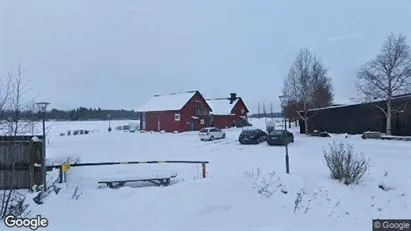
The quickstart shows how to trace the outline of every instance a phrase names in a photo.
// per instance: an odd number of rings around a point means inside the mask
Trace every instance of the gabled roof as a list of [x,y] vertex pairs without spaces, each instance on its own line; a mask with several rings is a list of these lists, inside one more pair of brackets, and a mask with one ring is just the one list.
[[228,98],[216,98],[214,99],[206,99],[206,101],[210,106],[212,110],[213,111],[209,113],[215,115],[232,115],[232,111],[235,105],[238,101],[240,98],[235,99],[231,105],[230,103],[230,99]]
[[350,105],[356,102],[352,99],[348,100],[343,100],[339,99],[341,100],[334,100],[332,106],[337,106],[346,105]]
[[[357,99],[353,101],[350,102],[346,101],[346,103],[337,105],[335,104],[332,106],[324,107],[320,108],[316,108],[307,110],[308,111],[318,111],[336,108],[348,107],[352,106],[356,106],[365,104],[369,104],[385,102],[387,100],[381,99],[375,98],[375,99],[368,101],[361,102]],[[397,100],[402,99],[411,98],[411,93],[406,94],[396,95],[392,97],[392,100]],[[302,112],[304,111],[298,111],[298,113]]]
[[177,111],[181,110],[196,93],[200,93],[197,91],[189,91],[185,92],[181,92],[168,94],[156,95],[152,98],[138,110],[136,110],[140,112],[161,111]]

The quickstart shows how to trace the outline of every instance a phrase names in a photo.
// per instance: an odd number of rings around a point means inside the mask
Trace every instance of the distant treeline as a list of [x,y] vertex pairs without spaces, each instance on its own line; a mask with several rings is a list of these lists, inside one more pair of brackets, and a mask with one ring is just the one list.
[[[110,115],[110,120],[137,120],[141,118],[138,112],[133,110],[115,110],[96,108],[90,108],[81,107],[71,110],[62,110],[54,109],[47,111],[46,116],[47,120],[77,121],[94,120],[108,120]],[[40,113],[37,111],[23,111],[18,113],[18,118],[22,119],[33,120],[39,120],[42,118]],[[277,112],[273,113],[260,113],[252,114],[248,117],[253,118],[281,118],[283,113]],[[13,120],[13,118],[16,118],[16,112],[8,110],[6,111],[0,111],[0,120]]]
[[[133,110],[116,110],[89,108],[81,107],[76,109],[70,110],[63,110],[53,109],[46,112],[46,116],[47,120],[53,120],[74,121],[97,120],[109,120],[109,116],[111,120],[139,120],[139,113]],[[22,119],[33,120],[39,120],[42,118],[41,114],[37,111],[23,111],[18,113],[18,118]],[[1,120],[13,120],[13,118],[16,118],[16,111],[1,111],[0,116]]]
[[279,118],[283,117],[282,113],[278,112],[273,112],[275,113],[260,113],[252,114],[248,117],[253,118]]

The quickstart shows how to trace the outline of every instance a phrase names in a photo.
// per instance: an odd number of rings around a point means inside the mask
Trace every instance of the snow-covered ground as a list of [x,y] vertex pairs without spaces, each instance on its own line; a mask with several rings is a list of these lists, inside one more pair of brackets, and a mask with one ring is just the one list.
[[[371,230],[372,218],[411,218],[411,142],[401,141],[364,140],[357,136],[334,135],[330,138],[309,137],[299,134],[297,127],[292,128],[296,141],[289,146],[291,175],[285,174],[284,147],[268,146],[265,142],[258,145],[240,145],[237,140],[241,128],[226,129],[227,139],[209,142],[199,141],[196,132],[174,134],[146,133],[132,133],[114,130],[109,134],[107,121],[95,122],[51,122],[47,157],[49,163],[60,163],[69,158],[85,162],[169,160],[188,160],[209,161],[207,168],[207,179],[201,179],[201,166],[196,164],[145,164],[71,168],[59,194],[51,194],[42,205],[30,204],[31,216],[41,215],[49,219],[49,226],[43,230],[61,231],[100,230],[249,230]],[[333,140],[349,143],[359,152],[371,159],[369,175],[358,185],[347,186],[329,178],[328,171],[323,162],[323,150]],[[139,176],[164,171],[179,172],[168,187],[157,187],[147,183],[133,184],[117,189],[99,188],[97,181],[102,178],[129,175]],[[97,130],[87,135],[59,136],[60,133],[77,129]],[[252,119],[254,126],[264,128],[264,120]],[[131,121],[112,121],[112,127],[125,124]],[[385,191],[379,188],[380,183],[391,190]],[[50,181],[55,176],[55,172],[49,174]]]

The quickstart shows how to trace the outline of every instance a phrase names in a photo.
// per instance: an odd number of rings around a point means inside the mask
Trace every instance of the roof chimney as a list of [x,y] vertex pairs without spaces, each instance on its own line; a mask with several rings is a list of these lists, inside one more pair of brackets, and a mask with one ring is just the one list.
[[231,104],[237,99],[237,94],[235,93],[230,93],[230,99],[229,97],[230,101],[230,105]]

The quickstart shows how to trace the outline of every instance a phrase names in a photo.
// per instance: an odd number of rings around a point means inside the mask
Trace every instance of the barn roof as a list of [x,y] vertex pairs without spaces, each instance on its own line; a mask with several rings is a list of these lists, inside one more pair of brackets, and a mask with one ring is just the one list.
[[209,113],[215,115],[232,115],[232,112],[231,112],[236,103],[238,102],[239,98],[235,99],[232,104],[230,104],[230,100],[227,98],[217,98],[215,99],[206,99],[206,101],[210,106],[212,110],[213,111]]
[[[346,101],[343,103],[339,104],[335,104],[332,106],[324,107],[320,108],[316,108],[307,110],[308,111],[318,111],[336,108],[340,108],[347,107],[356,106],[364,104],[369,104],[383,102],[386,100],[380,99],[374,99],[370,101],[361,102],[359,99],[355,99],[350,101]],[[392,97],[392,100],[398,100],[400,99],[411,98],[411,93],[407,93],[407,94],[396,95]],[[299,113],[303,111],[298,111]]]
[[181,92],[168,94],[156,95],[152,98],[138,110],[139,112],[160,111],[177,111],[182,109],[187,103],[198,91],[189,91],[185,92]]
[[355,103],[357,102],[353,100],[355,99],[344,100],[338,99],[340,100],[334,100],[332,106],[339,106],[346,105],[350,105],[354,103]]

